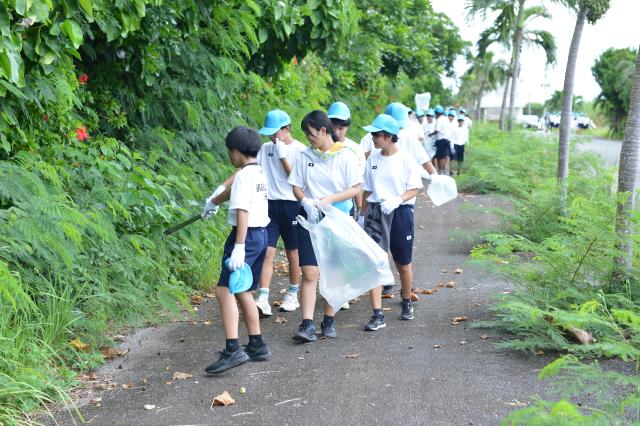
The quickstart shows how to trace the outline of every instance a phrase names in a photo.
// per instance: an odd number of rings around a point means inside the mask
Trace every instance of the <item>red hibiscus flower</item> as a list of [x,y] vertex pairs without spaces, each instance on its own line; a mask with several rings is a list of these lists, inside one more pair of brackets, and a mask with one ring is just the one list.
[[76,130],[76,137],[81,143],[85,138],[86,140],[89,136],[87,132],[85,127],[81,127],[77,129]]
[[87,83],[88,81],[88,76],[85,72],[78,77],[78,79],[80,84],[83,85]]

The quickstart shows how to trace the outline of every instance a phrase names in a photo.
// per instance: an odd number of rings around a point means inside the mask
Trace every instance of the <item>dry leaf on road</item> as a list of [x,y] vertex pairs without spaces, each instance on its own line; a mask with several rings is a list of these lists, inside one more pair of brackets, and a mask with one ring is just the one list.
[[361,353],[349,353],[344,356],[349,359],[354,359],[359,358],[360,354]]
[[465,316],[459,316],[451,318],[451,322],[459,322],[466,321],[468,318]]
[[282,301],[276,301],[278,300],[272,302],[272,306],[280,306],[282,305]]
[[422,294],[429,295],[434,293],[435,290],[428,289],[424,289],[419,292]]
[[76,338],[70,342],[70,345],[74,348],[83,352],[88,352],[89,348],[89,345],[84,343],[79,339],[81,338]]
[[145,410],[151,410],[155,409],[156,406],[152,404],[146,404],[143,406]]
[[383,293],[382,298],[386,299],[390,298],[394,298],[395,295],[393,294],[384,294]]
[[480,335],[481,339],[486,340],[490,337],[487,335],[481,335],[481,337]]
[[191,300],[190,298],[192,304],[199,304],[202,302],[203,298],[203,296],[199,294],[195,294],[191,296]]
[[410,297],[410,300],[414,302],[417,301],[419,301],[419,297],[414,293],[412,293]]
[[227,406],[231,405],[235,403],[235,401],[231,396],[228,391],[225,390],[223,393],[213,398],[212,405],[213,406]]
[[455,288],[458,284],[458,283],[454,281],[451,281],[446,284],[447,289],[448,288]]
[[181,380],[193,377],[193,375],[191,374],[180,372],[174,372],[173,376],[173,380]]
[[104,358],[108,360],[114,359],[114,358],[122,356],[129,352],[129,349],[120,350],[116,348],[101,348],[101,354],[102,352]]
[[274,323],[283,324],[287,322],[287,321],[283,316],[277,315],[274,321]]
[[455,268],[454,274],[462,274],[463,270],[459,268],[457,268],[456,270]]

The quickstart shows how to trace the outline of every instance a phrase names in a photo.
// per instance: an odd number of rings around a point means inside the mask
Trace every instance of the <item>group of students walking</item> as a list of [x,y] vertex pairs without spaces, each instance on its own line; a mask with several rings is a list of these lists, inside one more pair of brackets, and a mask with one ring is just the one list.
[[[269,289],[278,239],[282,238],[289,266],[289,285],[280,306],[281,311],[294,311],[300,307],[302,321],[292,339],[304,343],[317,341],[314,317],[317,284],[320,272],[309,233],[295,218],[299,215],[314,224],[323,218],[323,206],[332,205],[358,222],[369,236],[384,250],[390,253],[401,278],[401,320],[412,320],[414,316],[412,301],[412,259],[414,228],[414,206],[422,181],[437,173],[429,151],[435,149],[436,165],[444,173],[440,158],[448,160],[453,146],[463,161],[465,140],[457,136],[450,121],[445,128],[442,107],[438,106],[433,110],[413,112],[400,103],[392,103],[365,128],[368,133],[359,144],[346,137],[351,121],[351,114],[347,105],[336,101],[327,111],[315,110],[305,116],[300,125],[308,141],[308,147],[291,137],[291,117],[285,112],[277,109],[267,113],[263,127],[258,132],[245,127],[237,127],[227,134],[225,141],[231,163],[237,170],[207,199],[203,213],[205,219],[216,214],[221,203],[229,200],[228,221],[232,229],[225,243],[220,276],[215,292],[221,308],[226,344],[218,359],[204,370],[210,374],[217,374],[247,362],[268,360],[271,354],[260,333],[259,316],[270,316]],[[369,332],[386,327],[381,301],[383,292],[393,292],[393,286],[371,290],[372,316],[363,328]],[[336,321],[334,308],[326,302],[319,332],[326,338],[336,338]],[[254,280],[247,290],[234,293],[230,285],[234,271],[249,266]],[[239,306],[250,337],[248,344],[242,348],[238,342]],[[261,135],[271,140],[262,144]],[[257,289],[256,300],[250,293]]]

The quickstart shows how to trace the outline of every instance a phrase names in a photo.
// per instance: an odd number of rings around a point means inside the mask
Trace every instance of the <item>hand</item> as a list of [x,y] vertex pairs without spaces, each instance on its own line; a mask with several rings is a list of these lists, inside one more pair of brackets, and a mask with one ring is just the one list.
[[236,269],[240,269],[244,265],[245,255],[245,243],[241,244],[235,244],[232,252],[230,258],[229,265],[229,269],[234,272]]
[[279,159],[284,159],[287,155],[287,146],[284,142],[277,138],[276,139],[274,146],[275,144],[275,152]]
[[420,169],[421,178],[426,181],[429,182],[432,180],[431,175],[423,168]]
[[208,219],[216,214],[219,210],[219,206],[214,203],[213,199],[225,191],[226,187],[224,185],[220,185],[209,198],[205,201],[205,205],[201,216],[203,220]]
[[399,196],[383,201],[380,205],[382,213],[386,215],[390,214],[392,212],[402,204],[403,200],[400,196]]
[[301,200],[301,204],[307,214],[307,220],[312,223],[318,223],[320,219],[320,214],[317,205],[319,201],[312,199],[306,197]]

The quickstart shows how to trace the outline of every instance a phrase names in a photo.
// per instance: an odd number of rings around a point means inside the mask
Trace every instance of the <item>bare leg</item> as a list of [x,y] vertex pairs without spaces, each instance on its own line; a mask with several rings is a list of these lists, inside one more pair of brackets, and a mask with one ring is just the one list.
[[301,269],[299,265],[299,259],[298,250],[296,249],[294,250],[286,250],[285,252],[288,260],[289,266],[289,279],[291,284],[299,284],[300,282]]
[[413,278],[412,269],[412,264],[405,265],[401,265],[396,262],[396,268],[400,276],[401,285],[402,293],[401,293],[403,298],[410,298],[412,293],[412,276]]
[[[243,292],[236,295],[241,309],[243,314],[243,318],[246,325],[247,329],[249,335],[259,335],[260,333],[259,317],[258,310],[255,303],[253,298],[250,292]],[[236,327],[237,330],[237,324]]]
[[372,309],[382,309],[382,303],[381,299],[382,289],[381,287],[375,287],[377,288],[373,288],[370,292]]
[[216,286],[215,293],[220,305],[224,330],[226,339],[238,339],[238,331],[239,315],[236,301],[233,295],[229,292],[228,288],[220,286]]
[[302,320],[306,319],[313,320],[316,298],[316,289],[319,276],[319,268],[316,266],[302,266],[302,275],[301,298],[300,302],[301,304]]
[[274,265],[274,261],[276,253],[276,247],[268,247],[266,252],[261,271],[259,286],[261,288],[269,288],[272,277]]

